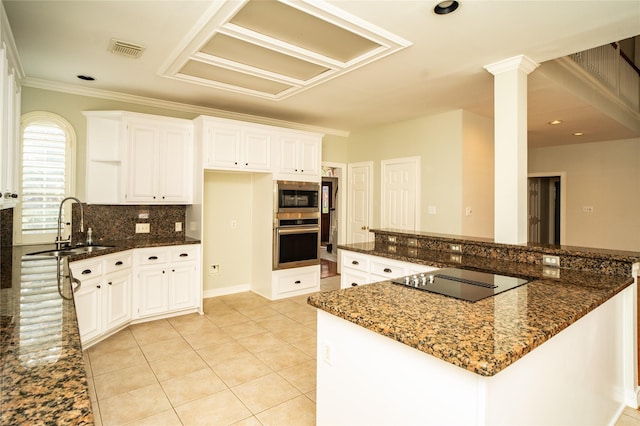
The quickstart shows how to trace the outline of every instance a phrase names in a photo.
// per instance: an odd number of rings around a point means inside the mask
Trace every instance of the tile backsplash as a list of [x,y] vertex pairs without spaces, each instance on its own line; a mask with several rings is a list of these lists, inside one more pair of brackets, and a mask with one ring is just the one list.
[[[84,221],[85,233],[79,233],[80,213],[80,207],[74,203],[72,208],[73,226],[73,242],[82,242],[86,241],[86,232],[89,227],[92,229],[94,245],[101,242],[154,238],[160,239],[165,238],[176,238],[185,237],[184,229],[186,210],[186,206],[182,205],[92,205],[83,204],[84,210]],[[138,223],[150,224],[150,232],[136,234],[135,230]],[[181,222],[183,227],[182,231],[175,232],[175,222]]]
[[13,245],[13,216],[14,208],[8,208],[6,209],[0,209],[0,246],[4,246],[8,247]]

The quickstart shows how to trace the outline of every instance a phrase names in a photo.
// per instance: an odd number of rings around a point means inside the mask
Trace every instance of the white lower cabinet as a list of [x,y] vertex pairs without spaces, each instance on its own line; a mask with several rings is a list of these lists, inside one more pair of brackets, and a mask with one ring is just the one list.
[[132,322],[139,322],[191,312],[202,312],[202,293],[200,272],[200,244],[171,246],[137,249],[91,258],[86,260],[71,262],[70,266],[73,276],[81,282],[80,287],[74,294],[76,312],[82,345],[85,349],[105,338]]
[[201,287],[199,273],[200,245],[185,245],[183,246],[160,247],[140,249],[136,250],[135,259],[136,268],[135,279],[134,306],[134,319],[166,314],[187,309],[199,308],[201,301]]
[[383,281],[417,273],[427,272],[438,268],[425,265],[407,262],[356,252],[341,250],[341,288],[347,288],[360,285]]
[[82,344],[86,345],[96,338],[105,336],[125,325],[131,320],[131,251],[114,254],[71,263],[70,267],[74,277],[81,281],[80,288],[75,292],[74,296],[79,329]]
[[296,268],[279,270],[272,271],[271,300],[300,295],[320,290],[320,265],[314,265],[312,266],[300,267]]

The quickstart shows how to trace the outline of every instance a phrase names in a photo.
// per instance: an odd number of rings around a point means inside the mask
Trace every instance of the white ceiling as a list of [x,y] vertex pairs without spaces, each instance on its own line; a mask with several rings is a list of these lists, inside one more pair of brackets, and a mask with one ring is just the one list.
[[[464,109],[489,117],[493,117],[493,78],[483,66],[522,54],[539,63],[640,34],[640,0],[558,1],[538,0],[534,1],[460,0],[461,7],[451,15],[439,16],[432,11],[437,1],[334,0],[323,4],[355,22],[363,21],[411,43],[408,47],[376,61],[281,99],[268,99],[163,76],[164,72],[192,45],[221,7],[221,1],[170,0],[158,1],[3,1],[26,76],[25,85],[37,87],[60,87],[64,90],[99,90],[269,118],[312,126],[335,134],[455,109]],[[624,126],[549,79],[542,66],[529,75],[529,144],[537,146],[639,137],[640,126]],[[135,59],[111,53],[106,49],[113,38],[145,46],[142,57]],[[547,126],[551,119],[561,119],[572,126]],[[77,79],[78,74],[93,76],[96,81],[88,82]],[[586,135],[577,139],[570,134],[582,130]]]

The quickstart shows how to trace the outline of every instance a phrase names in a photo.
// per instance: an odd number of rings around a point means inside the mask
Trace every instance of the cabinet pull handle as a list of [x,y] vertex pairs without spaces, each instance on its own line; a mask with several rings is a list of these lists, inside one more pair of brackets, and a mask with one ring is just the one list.
[[188,257],[188,253],[182,253],[178,256],[181,257]]
[[115,261],[115,266],[120,266],[124,263],[121,261],[117,261],[116,263]]
[[293,283],[296,284],[301,284],[301,281],[299,280],[297,280]]
[[102,287],[99,285],[95,286],[99,289]]
[[384,271],[386,273],[390,273],[393,271],[389,268],[385,268]]
[[148,257],[148,260],[156,260],[159,258],[156,256],[152,256]]
[[355,260],[353,260],[352,263],[354,265],[359,265],[359,262]]
[[86,269],[82,271],[81,274],[88,274],[92,273],[92,270],[90,269]]
[[108,286],[109,284],[111,287],[112,283],[113,282],[108,282]]
[[352,283],[351,284],[352,287],[358,286],[358,284],[354,282]]

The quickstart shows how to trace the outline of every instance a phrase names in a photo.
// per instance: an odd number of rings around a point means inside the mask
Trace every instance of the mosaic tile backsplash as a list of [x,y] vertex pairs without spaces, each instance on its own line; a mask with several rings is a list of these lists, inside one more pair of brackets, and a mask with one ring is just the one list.
[[[133,239],[164,238],[184,238],[184,228],[186,211],[186,206],[182,205],[92,205],[83,204],[84,210],[84,221],[85,233],[79,233],[80,219],[80,207],[74,203],[72,208],[73,226],[73,243],[85,242],[87,229],[91,227],[93,236],[93,243],[98,244],[102,241],[117,241]],[[150,233],[135,233],[136,223],[148,223],[150,227]],[[176,232],[175,227],[176,222],[182,222],[183,230]]]

